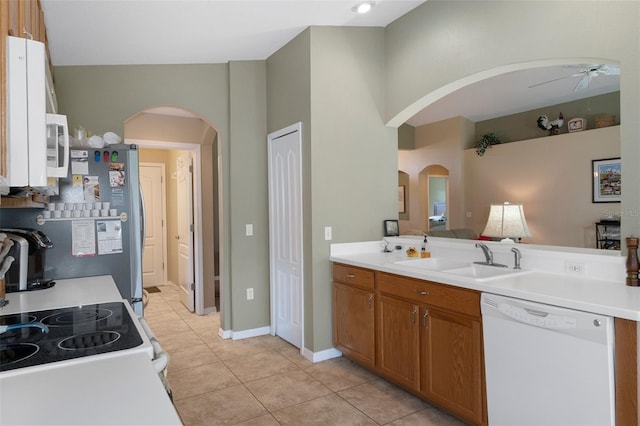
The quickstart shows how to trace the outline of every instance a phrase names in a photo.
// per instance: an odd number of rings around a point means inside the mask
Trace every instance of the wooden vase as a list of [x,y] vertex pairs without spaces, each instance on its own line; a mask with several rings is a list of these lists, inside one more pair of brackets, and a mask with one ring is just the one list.
[[627,273],[626,284],[629,286],[639,286],[638,272],[640,268],[640,264],[638,258],[637,249],[638,251],[639,238],[631,237],[626,239],[626,243],[628,250],[628,254],[626,262],[626,269]]

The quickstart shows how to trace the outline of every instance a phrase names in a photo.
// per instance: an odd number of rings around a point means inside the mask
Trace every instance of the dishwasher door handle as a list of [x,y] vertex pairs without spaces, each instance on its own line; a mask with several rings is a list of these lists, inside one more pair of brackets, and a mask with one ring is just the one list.
[[538,316],[541,317],[545,317],[549,315],[549,313],[547,312],[536,310],[529,308],[524,308],[526,312],[532,315]]

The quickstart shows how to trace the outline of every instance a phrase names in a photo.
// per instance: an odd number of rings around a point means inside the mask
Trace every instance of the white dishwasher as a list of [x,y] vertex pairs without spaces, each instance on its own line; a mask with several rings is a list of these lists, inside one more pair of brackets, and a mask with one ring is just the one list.
[[601,426],[615,424],[614,350],[614,323],[612,317],[484,293],[481,298],[487,394],[488,417],[490,426],[552,425]]

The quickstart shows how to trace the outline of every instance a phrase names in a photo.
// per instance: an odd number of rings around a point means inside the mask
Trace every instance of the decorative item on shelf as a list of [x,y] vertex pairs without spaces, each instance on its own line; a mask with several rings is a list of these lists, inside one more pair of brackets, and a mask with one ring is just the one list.
[[635,237],[630,237],[625,239],[628,249],[628,255],[626,261],[626,270],[627,272],[626,285],[631,286],[637,287],[639,285],[638,272],[640,269],[640,264],[638,258],[637,251],[639,242],[639,238]]
[[573,132],[579,132],[585,130],[587,126],[586,119],[582,118],[574,118],[568,121],[568,132],[572,133]]
[[547,130],[549,132],[549,136],[556,135],[560,133],[560,129],[564,123],[564,117],[561,111],[557,119],[550,122],[548,116],[544,115],[538,117],[537,122],[538,127],[543,130]]
[[616,116],[614,115],[602,114],[604,115],[599,115],[595,117],[595,128],[599,128],[612,126],[616,124],[615,123]]
[[518,238],[518,240],[524,237],[532,237],[527,225],[522,204],[511,204],[506,201],[503,205],[491,205],[488,221],[484,230],[481,236],[489,237],[502,238],[501,242],[512,243],[516,242],[511,238]]
[[475,146],[476,152],[478,156],[483,156],[487,148],[491,148],[492,145],[501,144],[500,138],[493,133],[490,133],[483,135],[481,139],[477,142]]

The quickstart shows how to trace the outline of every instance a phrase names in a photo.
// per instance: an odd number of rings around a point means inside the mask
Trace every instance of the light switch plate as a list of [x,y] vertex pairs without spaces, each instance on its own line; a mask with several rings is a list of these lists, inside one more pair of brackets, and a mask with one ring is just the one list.
[[246,224],[246,232],[245,230],[246,236],[253,236],[253,224]]
[[327,241],[332,240],[332,227],[328,226],[324,228],[324,234],[325,238],[323,238]]

